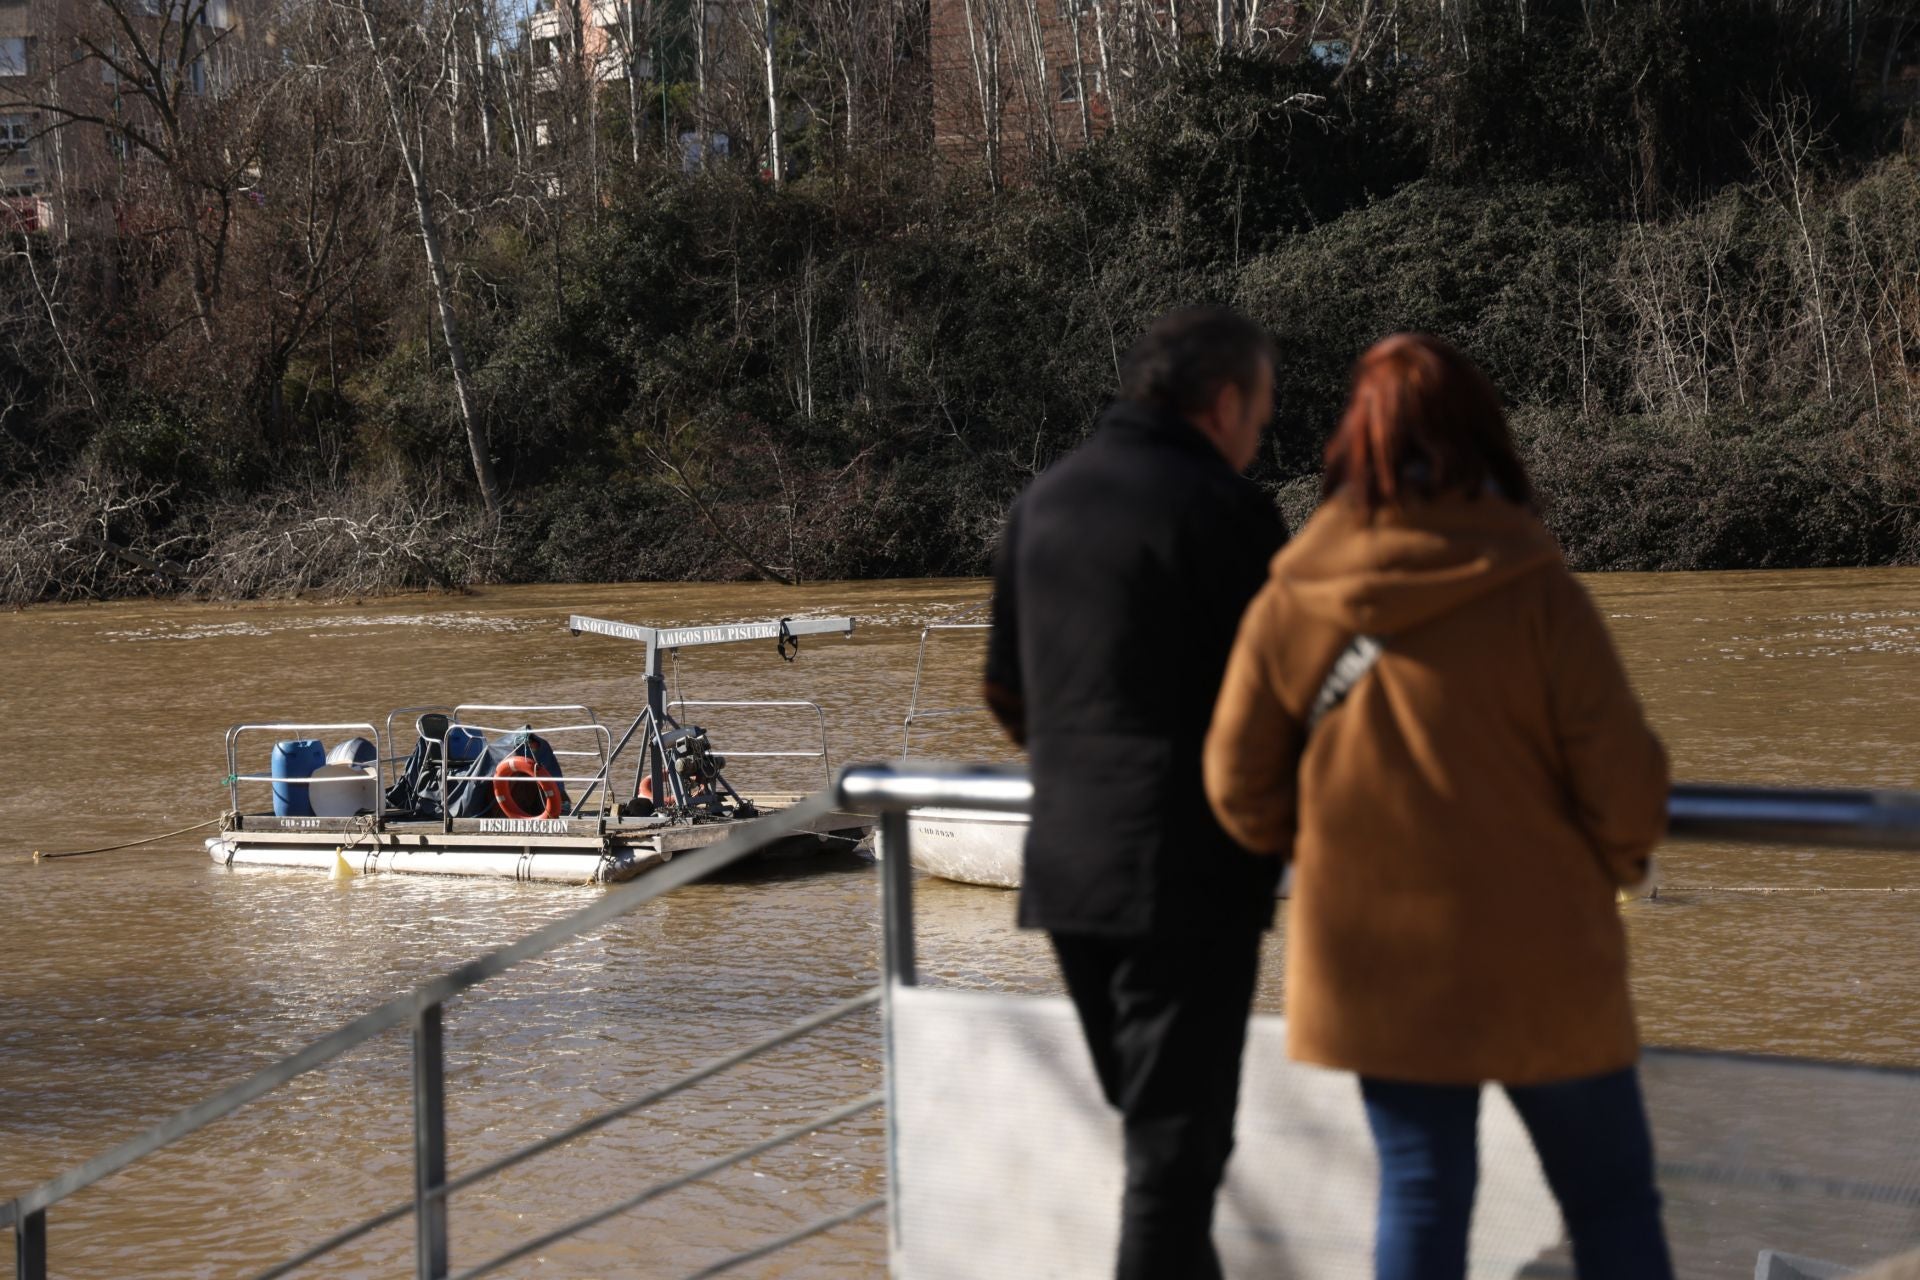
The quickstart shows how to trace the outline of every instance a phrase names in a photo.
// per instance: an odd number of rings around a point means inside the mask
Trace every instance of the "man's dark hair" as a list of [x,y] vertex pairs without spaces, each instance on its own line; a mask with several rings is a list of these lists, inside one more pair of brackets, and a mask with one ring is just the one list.
[[1121,362],[1121,398],[1184,414],[1210,407],[1224,385],[1231,383],[1250,393],[1256,384],[1260,362],[1276,364],[1276,353],[1271,338],[1259,325],[1230,308],[1213,304],[1183,308],[1163,315],[1136,341]]

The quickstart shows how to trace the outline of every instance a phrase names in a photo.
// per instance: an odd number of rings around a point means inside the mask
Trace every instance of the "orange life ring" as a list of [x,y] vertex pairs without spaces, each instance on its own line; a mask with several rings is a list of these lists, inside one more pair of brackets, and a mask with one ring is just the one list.
[[[527,757],[516,755],[503,760],[495,770],[493,786],[495,803],[505,817],[516,819],[542,818],[551,819],[559,817],[562,809],[562,794],[559,784]],[[540,813],[530,812],[521,804],[517,793],[527,786],[523,778],[536,782],[543,804]]]

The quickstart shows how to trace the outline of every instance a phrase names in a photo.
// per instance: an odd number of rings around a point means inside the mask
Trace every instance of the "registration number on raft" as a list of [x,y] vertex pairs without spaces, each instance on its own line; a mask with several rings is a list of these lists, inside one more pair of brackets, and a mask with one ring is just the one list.
[[568,827],[565,819],[481,819],[480,828],[481,833],[530,833],[556,835],[568,835]]

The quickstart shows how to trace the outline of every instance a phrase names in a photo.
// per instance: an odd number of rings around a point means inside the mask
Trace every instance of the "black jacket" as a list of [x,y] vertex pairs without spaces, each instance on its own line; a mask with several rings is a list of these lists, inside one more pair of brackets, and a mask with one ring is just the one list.
[[1286,533],[1271,502],[1184,419],[1144,406],[1121,402],[1104,412],[1090,441],[1037,479],[1014,505],[998,554],[987,680],[1022,698],[1035,797],[1020,899],[1020,924],[1062,932],[1127,937],[1165,936],[1271,924],[1280,860],[1246,853],[1218,827],[1203,792],[1201,760],[1205,734],[1242,613],[1261,585]]

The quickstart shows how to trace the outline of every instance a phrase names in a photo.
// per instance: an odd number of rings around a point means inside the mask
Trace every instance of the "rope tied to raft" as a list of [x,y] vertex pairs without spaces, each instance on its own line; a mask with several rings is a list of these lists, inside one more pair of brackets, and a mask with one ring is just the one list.
[[1859,887],[1732,885],[1706,884],[1676,885],[1661,885],[1661,894],[1690,892],[1703,893],[1801,894],[1869,894],[1890,895],[1920,893],[1920,886],[1863,886]]
[[221,818],[214,818],[183,828],[136,840],[95,848],[47,853],[35,849],[33,856],[34,862],[74,857],[121,850],[155,843],[191,833],[221,823]]
[[791,632],[790,627],[791,617],[784,617],[779,620],[779,633],[777,643],[777,650],[781,658],[788,663],[794,662],[800,649],[800,639]]

